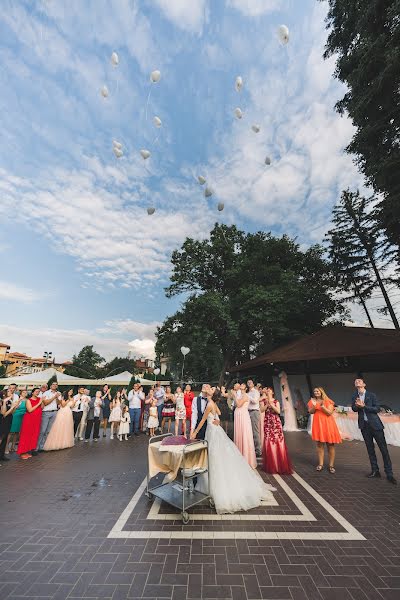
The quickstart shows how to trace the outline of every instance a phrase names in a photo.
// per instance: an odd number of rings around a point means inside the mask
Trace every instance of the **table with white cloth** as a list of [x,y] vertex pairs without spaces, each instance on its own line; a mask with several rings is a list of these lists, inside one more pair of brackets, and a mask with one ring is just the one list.
[[[338,428],[343,440],[351,441],[352,440],[356,440],[363,441],[362,433],[358,426],[358,414],[352,411],[350,411],[343,413],[335,411],[333,415],[336,421]],[[384,431],[387,444],[396,446],[400,446],[400,415],[381,414],[380,412],[379,416],[384,426]],[[310,415],[307,430],[311,436],[313,414]]]
[[[208,489],[207,493],[201,492],[196,489],[194,484],[198,473],[208,473],[208,443],[203,440],[187,441],[187,443],[175,445],[173,438],[166,444],[161,443],[171,434],[164,434],[149,439],[148,455],[147,496],[151,498],[155,497],[162,501],[167,503],[181,511],[183,524],[187,524],[190,518],[187,510],[208,499],[210,506],[214,505]],[[161,473],[165,475],[163,482],[150,485],[151,480]],[[179,470],[181,470],[181,475],[179,478]]]

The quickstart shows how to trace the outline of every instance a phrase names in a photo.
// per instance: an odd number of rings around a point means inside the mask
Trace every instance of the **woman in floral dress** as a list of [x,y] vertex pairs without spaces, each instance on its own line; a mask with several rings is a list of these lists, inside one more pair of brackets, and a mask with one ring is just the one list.
[[283,433],[281,421],[279,417],[280,413],[280,404],[274,397],[274,391],[270,388],[264,388],[262,396],[260,400],[260,411],[264,413],[264,431],[263,454],[263,467],[266,472],[272,474],[292,474],[293,470]]

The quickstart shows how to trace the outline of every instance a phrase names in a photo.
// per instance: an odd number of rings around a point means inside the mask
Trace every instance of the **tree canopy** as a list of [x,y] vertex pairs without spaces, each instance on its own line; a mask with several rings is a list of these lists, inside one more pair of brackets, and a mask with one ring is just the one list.
[[105,361],[106,360],[93,349],[93,345],[89,345],[83,347],[78,354],[73,356],[72,360],[72,364],[67,367],[65,371],[66,374],[78,377],[92,377],[94,378],[103,376],[101,368]]
[[333,294],[335,283],[329,264],[323,257],[323,247],[315,246],[303,251],[296,242],[287,236],[275,237],[266,232],[246,233],[234,227],[216,224],[208,239],[199,242],[187,237],[180,250],[173,251],[171,285],[165,290],[169,297],[184,293],[187,297],[180,310],[166,320],[157,332],[156,353],[170,356],[178,378],[183,360],[179,350],[182,344],[192,348],[185,361],[185,372],[196,380],[217,378],[221,381],[228,367],[259,354],[301,335],[314,332],[327,322],[344,315],[345,309]]
[[328,0],[330,6],[327,18],[327,27],[330,31],[324,57],[337,56],[335,76],[347,85],[347,91],[336,106],[340,113],[347,112],[355,125],[355,132],[347,150],[356,155],[356,159],[361,170],[370,184],[384,195],[379,207],[379,221],[391,242],[400,248],[400,55],[400,0]]

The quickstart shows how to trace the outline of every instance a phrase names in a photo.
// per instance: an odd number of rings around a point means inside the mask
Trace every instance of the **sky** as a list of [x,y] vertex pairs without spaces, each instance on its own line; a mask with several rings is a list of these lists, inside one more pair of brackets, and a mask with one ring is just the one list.
[[[344,93],[343,85],[332,77],[335,59],[323,60],[327,3],[308,0],[18,0],[3,0],[0,25],[2,144],[0,152],[0,210],[2,267],[0,277],[0,341],[11,345],[11,350],[38,356],[50,350],[58,360],[66,360],[88,343],[107,358],[131,355],[153,357],[156,326],[179,307],[182,298],[166,299],[164,291],[169,279],[171,253],[188,236],[204,239],[217,221],[249,231],[263,230],[295,236],[303,247],[321,241],[329,225],[331,210],[342,189],[362,185],[362,180],[345,148],[352,136],[352,122],[334,112],[334,104]],[[289,45],[280,44],[276,29],[285,23],[290,31]],[[206,199],[196,176],[204,175],[214,194]],[[123,144],[123,158],[113,156],[113,139]],[[159,83],[150,83],[150,73],[157,68],[162,73]],[[233,85],[238,74],[244,79],[240,94]],[[144,162],[139,150],[148,149],[152,155]],[[117,52],[120,64],[112,66],[111,52]],[[244,111],[241,121],[234,116],[236,106]],[[99,91],[106,84],[110,95],[104,99]],[[161,118],[162,128],[154,127],[153,116]],[[259,123],[260,133],[253,133],[251,125]],[[217,202],[224,202],[225,210],[218,213]],[[146,214],[149,207],[157,209],[153,215]],[[264,165],[268,154],[272,165]]]

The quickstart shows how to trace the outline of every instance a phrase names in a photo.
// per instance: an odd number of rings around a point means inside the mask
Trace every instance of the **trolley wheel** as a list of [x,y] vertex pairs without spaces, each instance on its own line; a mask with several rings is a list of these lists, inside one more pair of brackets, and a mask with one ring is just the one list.
[[150,492],[146,492],[146,495],[149,500],[152,500],[154,497],[152,493]]
[[213,499],[211,497],[209,500],[209,504],[210,508],[215,508],[215,504]]
[[182,521],[184,525],[187,525],[189,522],[189,514],[186,512],[182,512]]

